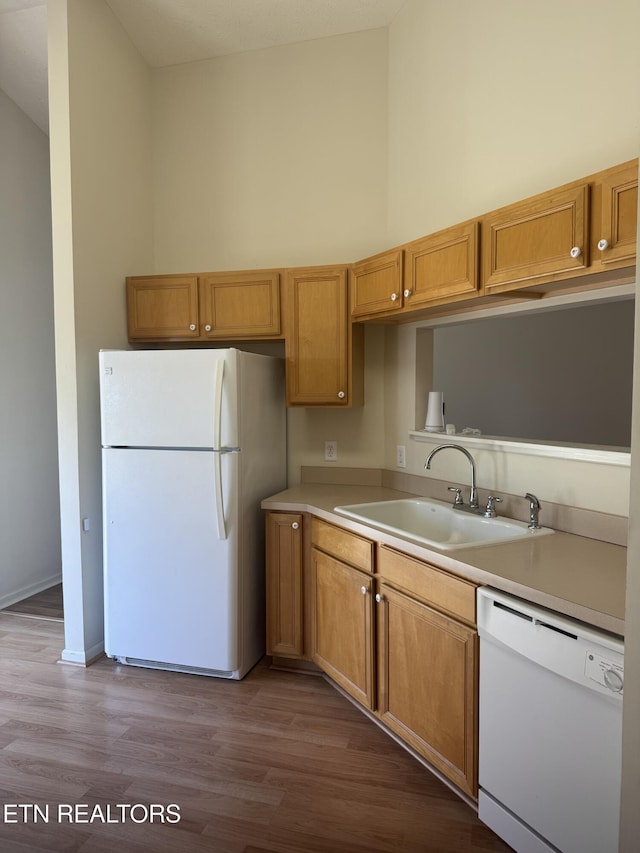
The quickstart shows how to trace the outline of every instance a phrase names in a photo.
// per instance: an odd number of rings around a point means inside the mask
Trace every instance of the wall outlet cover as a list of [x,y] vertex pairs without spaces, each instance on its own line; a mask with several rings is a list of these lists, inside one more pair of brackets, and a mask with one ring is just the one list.
[[324,457],[325,461],[337,461],[337,440],[326,440],[324,446]]
[[406,468],[406,450],[405,446],[398,445],[396,448],[396,466],[399,468]]

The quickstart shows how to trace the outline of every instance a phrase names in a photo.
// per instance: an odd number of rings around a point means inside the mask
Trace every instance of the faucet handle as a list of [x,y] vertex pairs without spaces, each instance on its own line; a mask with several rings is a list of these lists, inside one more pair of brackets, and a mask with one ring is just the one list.
[[486,507],[483,516],[486,518],[493,518],[497,517],[497,513],[495,508],[495,504],[502,502],[502,498],[496,496],[490,495],[487,499]]
[[463,505],[463,500],[461,492],[461,488],[457,487],[449,486],[447,491],[455,492],[454,504],[453,505],[454,507]]

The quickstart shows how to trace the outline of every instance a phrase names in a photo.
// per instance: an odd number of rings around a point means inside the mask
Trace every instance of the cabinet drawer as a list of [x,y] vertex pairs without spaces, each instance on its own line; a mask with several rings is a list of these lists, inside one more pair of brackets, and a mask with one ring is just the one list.
[[315,547],[351,565],[367,572],[373,572],[373,543],[356,535],[315,518],[312,519],[312,542]]
[[420,598],[426,603],[471,625],[476,624],[476,591],[477,585],[449,574],[441,570],[381,545],[378,550],[377,572],[385,581],[402,589]]

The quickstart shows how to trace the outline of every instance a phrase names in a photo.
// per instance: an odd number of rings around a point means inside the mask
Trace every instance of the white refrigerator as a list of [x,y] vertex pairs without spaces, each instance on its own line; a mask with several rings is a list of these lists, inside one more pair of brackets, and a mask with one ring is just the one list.
[[105,653],[121,663],[237,679],[241,679],[264,654],[264,525],[259,501],[286,486],[286,419],[283,360],[230,349],[103,351],[99,352],[102,437]]

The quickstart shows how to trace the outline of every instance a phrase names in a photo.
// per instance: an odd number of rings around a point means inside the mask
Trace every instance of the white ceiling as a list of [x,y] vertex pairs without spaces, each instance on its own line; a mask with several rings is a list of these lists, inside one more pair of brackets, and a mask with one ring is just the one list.
[[[149,66],[160,67],[290,43],[387,26],[407,0],[134,0],[106,0]],[[0,0],[0,86],[43,131],[48,132],[46,3],[41,0]]]

